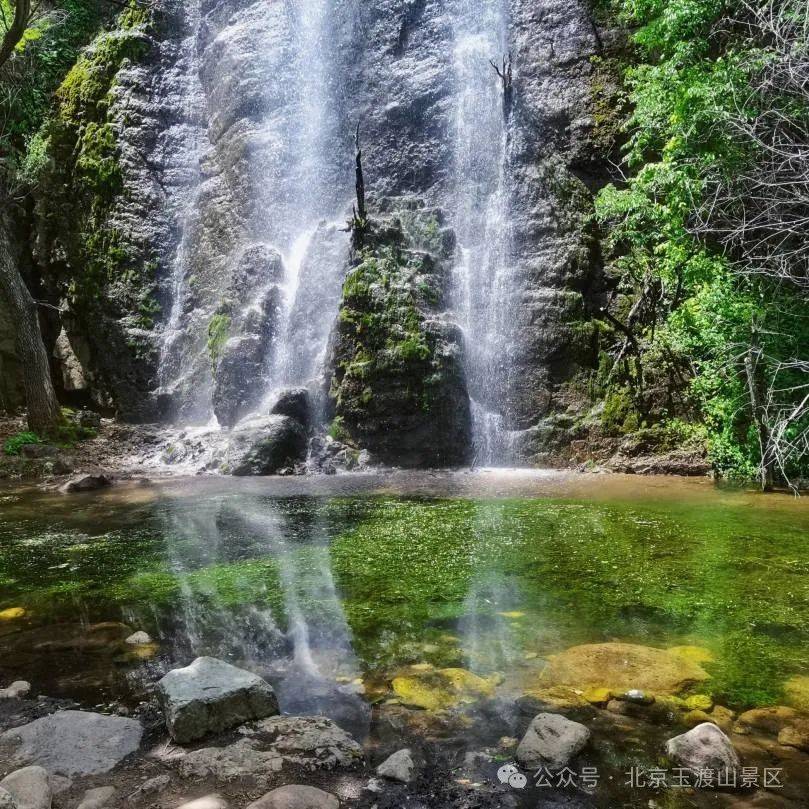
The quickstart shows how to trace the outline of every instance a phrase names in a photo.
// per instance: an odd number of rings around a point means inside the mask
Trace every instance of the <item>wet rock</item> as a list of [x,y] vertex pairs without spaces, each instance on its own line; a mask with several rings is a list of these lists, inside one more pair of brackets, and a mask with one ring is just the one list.
[[767,708],[753,709],[740,715],[734,727],[734,732],[741,734],[758,733],[775,737],[779,744],[809,752],[809,718],[792,708],[785,706],[775,706]]
[[260,785],[266,785],[270,776],[287,765],[312,771],[354,767],[363,760],[362,748],[351,736],[329,719],[315,716],[309,717],[284,716],[271,718],[239,728],[241,739],[221,747],[210,747],[188,752],[175,762],[183,778],[212,778],[228,783],[249,776]]
[[713,699],[709,695],[701,694],[696,694],[685,698],[685,707],[691,710],[710,711],[713,706]]
[[379,776],[404,783],[409,783],[412,779],[415,768],[415,764],[410,750],[405,748],[394,753],[378,766],[376,771]]
[[462,703],[470,703],[485,697],[493,696],[496,686],[501,679],[496,676],[485,678],[461,668],[435,669],[427,664],[412,667],[392,681],[393,691],[404,705],[431,710],[446,709]]
[[299,785],[288,785],[276,789],[249,805],[246,809],[339,809],[339,801],[335,796],[311,786]]
[[302,426],[292,419],[286,416],[273,415],[268,417],[255,417],[241,422],[232,432],[221,468],[223,472],[236,476],[258,476],[275,474],[285,467],[292,466],[305,459],[307,447],[307,435]]
[[170,734],[176,742],[185,743],[228,729],[252,720],[266,717],[278,712],[278,703],[272,687],[259,676],[214,658],[200,656],[188,667],[172,670],[158,682],[158,695]]
[[292,388],[283,390],[269,410],[272,415],[277,415],[286,416],[294,420],[303,426],[308,428],[310,421],[310,403],[309,394],[306,388]]
[[688,686],[706,680],[709,676],[700,665],[684,656],[656,648],[624,643],[605,643],[576,646],[549,658],[548,665],[540,676],[540,682],[550,685],[563,685],[577,688],[604,687],[619,693],[632,689],[639,689],[655,694],[676,694]]
[[135,646],[146,645],[153,643],[151,638],[145,631],[137,631],[126,638],[124,643]]
[[9,687],[0,690],[0,699],[21,698],[25,697],[30,692],[31,688],[30,684],[25,681],[15,681]]
[[112,474],[104,472],[82,475],[74,478],[63,485],[60,490],[64,493],[78,493],[95,491],[112,486],[115,480]]
[[516,701],[519,710],[523,715],[533,716],[544,711],[558,711],[563,712],[584,707],[589,704],[584,695],[569,687],[558,686],[547,688],[534,689],[520,696]]
[[106,773],[139,748],[143,732],[140,722],[127,718],[83,711],[65,710],[43,717],[25,725],[7,731],[0,736],[0,750],[8,750],[14,763],[40,765],[53,774],[68,776],[82,776]]
[[47,770],[40,766],[29,766],[11,773],[0,782],[0,787],[12,796],[16,809],[50,809],[53,795]]
[[518,747],[515,756],[517,761],[525,767],[533,769],[544,767],[554,770],[563,769],[584,748],[590,737],[590,731],[585,726],[567,719],[557,714],[541,713],[534,718]]
[[632,703],[638,705],[642,705],[646,706],[651,705],[655,702],[655,697],[652,695],[638,689],[631,689],[621,694],[617,695],[616,699],[623,701]]
[[679,766],[693,770],[711,769],[716,770],[737,770],[740,766],[740,760],[730,740],[722,730],[712,723],[703,723],[685,733],[670,739],[666,745],[666,754]]
[[116,789],[111,786],[103,786],[87,790],[84,795],[77,809],[105,809],[112,804],[112,800],[116,793]]

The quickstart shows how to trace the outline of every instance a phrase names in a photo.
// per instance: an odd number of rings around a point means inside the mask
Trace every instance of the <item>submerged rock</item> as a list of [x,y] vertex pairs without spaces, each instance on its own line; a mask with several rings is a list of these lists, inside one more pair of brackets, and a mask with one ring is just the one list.
[[25,725],[7,731],[0,736],[0,750],[10,750],[10,760],[19,764],[35,764],[46,768],[51,774],[67,776],[82,776],[106,773],[139,748],[144,730],[140,722],[127,718],[83,711],[65,710],[43,717]]
[[272,687],[259,676],[214,658],[200,657],[187,667],[171,671],[158,682],[158,695],[170,734],[176,742],[185,743],[234,727],[249,721],[266,717],[278,712],[278,703]]
[[393,691],[404,705],[431,710],[447,709],[462,703],[471,703],[483,697],[489,697],[493,695],[500,678],[496,676],[485,678],[461,668],[434,669],[429,666],[423,668],[414,666],[403,675],[395,677],[392,682]]
[[741,734],[758,733],[775,737],[779,744],[809,752],[809,718],[791,707],[783,706],[774,706],[765,708],[753,709],[741,714],[733,728],[734,732]]
[[740,760],[730,740],[722,730],[712,723],[703,723],[685,733],[670,739],[666,745],[666,754],[678,765],[695,771],[709,769],[716,771],[726,771],[735,770],[740,767]]
[[109,487],[113,484],[115,479],[112,474],[105,472],[97,472],[97,473],[82,475],[72,479],[62,486],[60,490],[64,493],[78,493],[94,491]]
[[409,783],[412,779],[415,768],[415,764],[410,750],[406,748],[394,753],[390,756],[377,767],[376,771],[379,776],[404,783]]
[[221,467],[222,471],[235,476],[258,476],[275,474],[283,469],[305,460],[307,447],[307,435],[303,427],[288,416],[273,415],[268,417],[255,417],[241,422],[233,431]]
[[689,658],[660,649],[627,643],[603,643],[575,646],[549,658],[548,667],[541,673],[540,682],[549,685],[561,685],[579,688],[600,687],[619,692],[638,689],[655,694],[676,694],[690,685],[709,679],[708,673]]
[[11,773],[0,782],[0,788],[8,793],[13,799],[15,809],[50,809],[53,796],[49,775],[47,770],[40,766],[29,766]]
[[545,767],[551,770],[559,770],[567,766],[570,762],[586,745],[590,737],[590,732],[587,727],[557,714],[541,713],[533,719],[515,754],[516,760],[525,767],[533,769]]
[[333,795],[311,786],[301,785],[288,785],[275,789],[249,805],[246,809],[339,809],[339,800]]
[[808,714],[809,714],[809,675],[795,675],[788,680],[784,685],[785,700],[787,704]]

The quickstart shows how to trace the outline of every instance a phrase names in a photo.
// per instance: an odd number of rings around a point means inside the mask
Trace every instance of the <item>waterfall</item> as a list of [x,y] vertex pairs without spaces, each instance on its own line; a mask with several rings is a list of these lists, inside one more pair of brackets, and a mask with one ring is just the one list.
[[509,15],[506,0],[462,0],[455,21],[453,62],[456,86],[453,128],[453,207],[459,247],[454,274],[454,308],[465,336],[467,380],[472,406],[472,431],[476,461],[481,465],[506,464],[511,460],[511,435],[503,424],[508,387],[509,353],[512,349],[510,327],[513,320],[508,304],[513,283],[507,166],[508,130],[503,87],[489,60],[499,64],[507,52]]

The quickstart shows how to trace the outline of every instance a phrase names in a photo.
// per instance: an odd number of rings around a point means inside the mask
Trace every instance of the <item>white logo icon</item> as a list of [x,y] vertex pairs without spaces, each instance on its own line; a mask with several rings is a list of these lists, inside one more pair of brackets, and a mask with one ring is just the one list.
[[523,789],[527,784],[527,779],[525,775],[521,773],[515,773],[508,779],[508,783],[512,788],[519,789]]
[[507,764],[500,767],[497,772],[497,776],[499,781],[504,784],[509,783],[510,778],[520,774],[517,767],[512,764]]

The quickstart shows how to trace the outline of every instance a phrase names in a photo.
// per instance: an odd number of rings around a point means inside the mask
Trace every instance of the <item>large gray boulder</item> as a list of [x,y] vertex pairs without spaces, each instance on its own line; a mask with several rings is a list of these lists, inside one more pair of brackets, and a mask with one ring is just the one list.
[[691,770],[710,769],[720,771],[736,770],[741,766],[739,757],[727,735],[717,726],[709,722],[705,722],[684,733],[669,740],[666,745],[666,753],[677,765]]
[[547,768],[551,770],[562,770],[584,748],[590,737],[590,731],[584,725],[570,720],[558,714],[540,713],[532,721],[515,754],[518,762],[528,769]]
[[241,422],[232,432],[222,465],[222,471],[237,476],[252,476],[271,475],[306,459],[307,435],[305,429],[296,421],[286,416],[272,415],[268,417],[255,417]]
[[185,743],[240,725],[251,720],[261,719],[278,713],[278,702],[272,687],[259,676],[211,657],[200,657],[187,667],[172,670],[158,682],[158,695],[170,734],[176,742]]
[[53,795],[49,776],[47,771],[41,766],[29,766],[11,773],[0,782],[0,788],[9,794],[13,798],[15,809],[50,809]]
[[314,787],[303,785],[288,785],[273,790],[248,806],[247,809],[339,809],[339,801],[335,796]]
[[139,748],[144,730],[140,722],[127,718],[83,711],[65,710],[43,717],[25,725],[7,731],[0,736],[0,751],[7,751],[12,762],[21,765],[39,765],[55,775],[69,776],[85,776],[106,773]]

